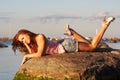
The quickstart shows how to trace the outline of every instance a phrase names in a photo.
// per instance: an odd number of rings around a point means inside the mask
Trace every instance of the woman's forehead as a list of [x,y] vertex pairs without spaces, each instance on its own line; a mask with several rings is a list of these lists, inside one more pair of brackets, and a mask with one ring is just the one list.
[[20,34],[18,38],[24,37],[25,36],[29,36],[26,34]]
[[21,34],[17,37],[20,38],[25,36],[25,34]]
[[22,36],[24,36],[24,34],[20,34],[19,37]]

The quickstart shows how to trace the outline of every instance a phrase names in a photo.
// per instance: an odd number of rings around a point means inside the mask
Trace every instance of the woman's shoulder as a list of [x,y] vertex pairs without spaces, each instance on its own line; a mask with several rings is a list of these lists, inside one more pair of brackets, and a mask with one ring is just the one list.
[[40,33],[42,34],[38,34],[36,37],[36,39],[45,39],[46,38],[44,34]]
[[43,34],[41,33],[36,36],[41,37],[46,36]]

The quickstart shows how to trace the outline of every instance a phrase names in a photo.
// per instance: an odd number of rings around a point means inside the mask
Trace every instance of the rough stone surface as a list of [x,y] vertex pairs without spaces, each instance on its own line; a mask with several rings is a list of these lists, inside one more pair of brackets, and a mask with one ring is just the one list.
[[[30,59],[24,64],[20,67],[17,73],[21,73],[27,76],[38,77],[44,76],[47,77],[54,78],[56,80],[64,80],[65,77],[68,78],[75,80],[84,80],[88,79],[95,80],[120,80],[120,50],[114,50],[109,48],[105,49],[106,48],[102,49],[98,49],[98,51],[92,52],[86,52],[68,53],[52,55],[43,56],[40,58],[32,58]],[[107,51],[104,51],[105,50]]]

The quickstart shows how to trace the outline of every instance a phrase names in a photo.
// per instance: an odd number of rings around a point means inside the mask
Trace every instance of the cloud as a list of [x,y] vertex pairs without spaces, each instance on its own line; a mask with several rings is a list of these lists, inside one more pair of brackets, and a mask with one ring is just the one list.
[[112,16],[113,17],[120,18],[120,13],[116,13],[108,12],[100,12],[95,14],[94,14],[90,16],[89,17],[90,21],[91,19],[94,20],[98,20],[104,17],[104,16],[108,17]]
[[95,13],[89,16],[84,16],[84,17],[77,14],[72,15],[74,14],[69,15],[63,14],[65,15],[61,14],[62,15],[58,14],[54,14],[41,16],[34,17],[30,19],[29,20],[29,21],[34,23],[35,22],[44,23],[53,22],[57,23],[56,22],[64,21],[63,20],[69,21],[73,21],[78,20],[76,21],[81,20],[88,20],[89,21],[94,20],[92,21],[97,20],[101,20],[105,15],[107,17],[112,16],[118,18],[120,18],[120,13],[116,13],[106,12],[97,12],[99,13]]
[[4,16],[0,16],[0,21],[4,22],[8,22],[6,23],[10,22],[11,18],[9,17]]
[[7,23],[11,22],[11,21],[13,18],[13,13],[7,12],[0,12],[0,22],[3,22]]
[[52,14],[54,15],[48,15],[35,17],[29,20],[32,22],[37,22],[35,21],[43,23],[50,22],[58,22],[64,20],[75,20],[82,19],[82,17],[81,16],[69,15],[56,15]]
[[108,16],[106,17],[112,16],[120,19],[120,13],[118,12],[119,13],[107,12],[102,12],[94,13],[89,16],[82,16],[78,14],[51,14],[36,16],[28,19],[24,18],[18,18],[20,17],[15,14],[17,13],[9,12],[0,12],[0,22],[2,22],[9,23],[13,21],[16,22],[16,21],[20,22],[20,20],[23,21],[27,20],[27,22],[32,23],[37,23],[35,22],[40,23],[49,23],[53,22],[54,23],[58,23],[62,21],[73,22],[81,20],[85,21],[84,20],[90,21],[93,20],[93,21],[97,20],[101,20],[104,16]]

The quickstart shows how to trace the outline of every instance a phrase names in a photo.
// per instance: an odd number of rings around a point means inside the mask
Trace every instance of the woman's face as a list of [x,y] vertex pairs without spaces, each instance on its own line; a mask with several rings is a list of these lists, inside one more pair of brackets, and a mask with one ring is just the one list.
[[30,42],[30,36],[26,34],[20,34],[18,38],[19,41],[25,43],[29,44]]

